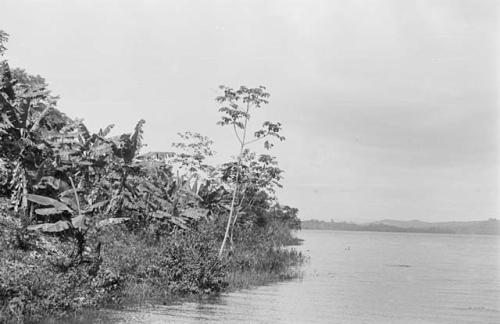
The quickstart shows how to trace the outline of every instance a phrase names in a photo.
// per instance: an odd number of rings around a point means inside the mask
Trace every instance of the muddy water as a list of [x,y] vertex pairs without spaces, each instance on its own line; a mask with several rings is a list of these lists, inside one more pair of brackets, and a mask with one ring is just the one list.
[[303,231],[298,235],[305,240],[300,249],[310,256],[310,261],[304,268],[303,278],[223,295],[208,301],[114,311],[110,310],[103,311],[100,316],[102,322],[113,323],[432,323],[500,323],[500,273],[499,269],[500,237],[432,234],[318,231]]

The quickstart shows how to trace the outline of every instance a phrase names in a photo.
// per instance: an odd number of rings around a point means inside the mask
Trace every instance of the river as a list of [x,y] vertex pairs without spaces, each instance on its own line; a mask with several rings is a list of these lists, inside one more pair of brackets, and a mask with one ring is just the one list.
[[304,268],[304,274],[302,278],[222,295],[208,301],[122,310],[106,310],[102,313],[108,323],[344,323],[500,323],[500,237],[490,236],[402,233],[353,232],[304,230],[297,234],[305,243],[298,248],[311,258]]

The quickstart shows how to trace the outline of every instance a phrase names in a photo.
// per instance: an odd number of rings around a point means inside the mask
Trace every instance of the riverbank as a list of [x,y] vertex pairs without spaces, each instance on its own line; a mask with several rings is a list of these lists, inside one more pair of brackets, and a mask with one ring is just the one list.
[[251,235],[241,235],[225,258],[219,260],[217,253],[220,241],[217,237],[223,234],[219,227],[210,222],[202,224],[190,231],[176,231],[160,239],[152,238],[145,231],[132,234],[124,227],[111,229],[101,235],[101,252],[99,256],[86,255],[80,263],[71,264],[67,256],[72,242],[62,242],[58,239],[30,234],[30,246],[16,246],[16,234],[4,229],[0,242],[0,292],[1,296],[0,311],[0,323],[19,323],[39,320],[46,317],[61,318],[91,309],[98,309],[103,306],[138,305],[149,303],[170,303],[178,301],[195,299],[296,277],[300,274],[297,268],[304,260],[303,255],[292,248],[285,248],[275,243],[278,236],[254,229]]
[[[250,133],[250,117],[255,109],[261,110],[270,96],[264,86],[234,88],[221,85],[215,98],[214,124],[230,127],[240,145],[239,154],[221,164],[212,165],[208,162],[215,153],[211,138],[193,131],[180,132],[170,151],[142,153],[145,120],[140,119],[131,132],[111,134],[114,123],[93,132],[78,118],[72,119],[62,112],[57,104],[59,97],[51,93],[43,76],[29,74],[23,69],[11,68],[7,60],[0,60],[0,322],[24,322],[48,316],[64,316],[84,309],[127,303],[217,294],[225,290],[291,276],[288,269],[302,262],[302,255],[283,247],[293,241],[291,232],[300,229],[298,209],[280,204],[276,195],[283,173],[276,158],[267,151],[285,139],[280,133],[282,126],[279,122],[265,121],[260,130]],[[6,49],[8,34],[0,29],[0,58]],[[252,151],[247,145],[261,141],[263,151]]]

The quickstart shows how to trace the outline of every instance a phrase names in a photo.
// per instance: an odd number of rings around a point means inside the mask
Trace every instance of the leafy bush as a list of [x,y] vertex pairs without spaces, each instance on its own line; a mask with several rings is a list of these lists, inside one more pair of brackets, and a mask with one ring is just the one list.
[[56,253],[52,254],[33,251],[24,251],[17,249],[12,250],[4,249],[0,258],[0,322],[23,322],[27,320],[36,320],[47,314],[54,314],[63,315],[84,307],[94,307],[104,302],[111,300],[120,287],[123,279],[109,271],[98,270],[97,264],[98,260],[93,260],[80,265],[66,268],[61,267],[61,257]]
[[149,236],[145,232],[132,234],[123,231],[115,231],[109,236],[109,241],[104,243],[103,264],[102,266],[122,275],[128,283],[143,284],[153,287],[163,295],[168,294],[190,294],[219,292],[225,285],[223,281],[225,273],[225,268],[217,256],[217,241],[207,236],[201,229],[189,231],[175,231],[168,236],[157,238]]

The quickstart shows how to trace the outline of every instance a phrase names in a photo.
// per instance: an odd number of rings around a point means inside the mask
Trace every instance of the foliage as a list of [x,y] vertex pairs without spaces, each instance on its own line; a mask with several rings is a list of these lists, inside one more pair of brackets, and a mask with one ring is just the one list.
[[2,56],[6,50],[5,44],[8,40],[9,35],[5,32],[2,30],[0,30],[0,56]]
[[[0,321],[36,319],[45,313],[62,314],[126,295],[127,285],[148,286],[162,295],[216,293],[226,288],[228,274],[237,271],[271,272],[280,273],[303,258],[282,248],[291,235],[291,231],[300,227],[296,209],[279,205],[275,195],[283,173],[274,157],[267,154],[258,155],[248,150],[248,145],[262,140],[266,149],[273,147],[271,139],[282,140],[280,123],[266,122],[252,134],[249,130],[250,111],[267,105],[269,95],[264,87],[234,89],[222,86],[223,95],[217,98],[223,115],[219,124],[232,126],[240,145],[240,152],[236,160],[215,167],[207,162],[214,153],[211,139],[196,132],[179,133],[180,140],[173,145],[176,152],[154,152],[141,155],[145,120],[139,120],[132,132],[110,137],[113,125],[106,126],[95,133],[88,130],[82,120],[69,118],[57,108],[58,98],[51,93],[44,77],[32,75],[21,69],[12,69],[4,59],[0,64],[0,238]],[[0,56],[4,53],[8,35],[0,30]],[[220,259],[228,236],[233,244],[226,258]]]
[[105,249],[103,266],[123,276],[128,284],[144,284],[154,287],[156,291],[186,294],[219,292],[224,286],[223,280],[225,273],[224,266],[217,257],[217,241],[201,228],[190,231],[174,231],[169,237],[163,236],[158,241],[148,236],[146,232],[130,235],[125,232],[115,232],[109,236],[110,240],[103,245],[110,247]]
[[113,298],[121,287],[122,279],[110,271],[99,267],[100,260],[96,256],[86,255],[85,261],[77,267],[68,267],[68,250],[72,249],[72,243],[68,241],[61,241],[34,234],[32,234],[30,241],[32,247],[28,249],[20,249],[13,245],[12,237],[8,236],[8,230],[0,238],[0,244],[2,248],[0,252],[0,323],[7,322],[24,322],[28,320],[37,320],[45,314],[52,313],[63,315],[83,307],[94,307]]
[[175,154],[172,162],[178,162],[189,171],[204,170],[211,167],[204,163],[207,157],[212,157],[215,153],[212,148],[213,142],[211,139],[196,132],[185,132],[183,133],[177,133],[181,141],[172,143],[172,146],[179,151]]
[[224,237],[219,252],[219,257],[223,257],[222,256],[227,239],[232,236],[232,232],[231,228],[235,225],[241,205],[237,205],[238,196],[243,194],[241,192],[242,173],[243,159],[249,155],[246,146],[264,139],[264,147],[269,150],[273,145],[268,139],[274,137],[282,141],[286,138],[280,135],[281,124],[267,121],[263,123],[262,128],[254,132],[254,139],[247,138],[248,134],[248,128],[252,110],[261,108],[264,104],[268,104],[268,99],[270,95],[264,86],[260,86],[255,88],[248,88],[242,85],[238,90],[225,86],[219,86],[224,93],[215,100],[222,105],[219,110],[222,114],[221,120],[217,123],[222,126],[232,126],[235,135],[240,145],[240,149],[238,154],[236,163],[229,170],[233,170],[233,181],[234,185],[232,198]]

